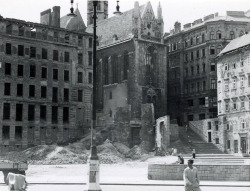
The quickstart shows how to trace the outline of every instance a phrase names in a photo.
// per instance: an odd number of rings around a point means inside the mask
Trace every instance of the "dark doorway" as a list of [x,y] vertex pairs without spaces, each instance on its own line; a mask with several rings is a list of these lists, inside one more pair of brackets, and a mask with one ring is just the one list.
[[140,129],[142,128],[138,127],[131,127],[131,147],[133,147],[135,145],[139,145],[141,141],[140,134]]
[[244,155],[246,152],[246,137],[241,137],[241,150]]
[[208,142],[212,142],[211,133],[212,132],[208,132]]
[[238,153],[238,140],[234,140],[234,153]]

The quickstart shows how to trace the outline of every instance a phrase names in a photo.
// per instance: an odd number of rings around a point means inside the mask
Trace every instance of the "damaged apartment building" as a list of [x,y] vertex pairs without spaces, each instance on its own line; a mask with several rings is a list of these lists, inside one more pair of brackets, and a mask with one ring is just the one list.
[[0,130],[0,146],[1,150],[14,150],[26,148],[33,145],[57,143],[81,136],[87,131],[91,123],[91,103],[92,81],[92,34],[84,32],[86,28],[79,13],[78,9],[74,12],[79,16],[75,18],[71,18],[67,16],[60,18],[60,7],[55,6],[52,11],[49,9],[41,13],[41,23],[35,23],[19,20],[0,17],[0,90]]
[[234,39],[245,34],[250,28],[250,21],[249,12],[237,11],[227,11],[227,16],[219,16],[218,13],[212,14],[196,20],[191,23],[185,24],[183,29],[181,29],[181,23],[176,22],[173,30],[165,36],[164,40],[168,48],[167,54],[168,58],[167,64],[168,78],[168,106],[167,110],[171,120],[176,119],[179,125],[183,125],[188,122],[202,120],[217,117],[217,84],[216,57],[229,42]]
[[[98,116],[98,126],[106,128],[109,138],[114,141],[119,141],[129,146],[138,145],[143,141],[154,145],[155,141],[155,127],[155,119],[166,115],[166,79],[167,75],[166,68],[166,46],[163,42],[163,25],[162,9],[159,3],[156,17],[150,2],[140,6],[138,2],[134,2],[134,8],[124,12],[119,12],[119,4],[113,16],[108,18],[108,1],[99,1],[97,8],[98,17],[97,26],[97,38],[98,42],[97,51],[97,70],[98,92],[97,96]],[[89,0],[88,13],[88,24],[86,32],[93,32],[92,18],[90,17],[92,10],[91,3]],[[164,127],[166,127],[167,120],[163,119]],[[168,128],[163,128],[165,132]]]

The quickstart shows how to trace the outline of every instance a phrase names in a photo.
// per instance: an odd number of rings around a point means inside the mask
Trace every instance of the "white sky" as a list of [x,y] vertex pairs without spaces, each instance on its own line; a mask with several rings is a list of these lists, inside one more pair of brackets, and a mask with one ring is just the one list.
[[[220,16],[226,15],[226,11],[246,11],[250,9],[250,0],[151,0],[151,3],[155,13],[157,16],[157,9],[159,2],[161,3],[163,14],[165,32],[169,32],[170,29],[173,29],[174,24],[177,20],[182,23],[182,29],[184,24],[193,22],[195,20],[214,13],[218,12]],[[40,23],[40,12],[53,7],[54,6],[61,6],[61,17],[69,13],[71,4],[70,5],[70,0],[0,0],[0,14],[5,18],[11,18]],[[86,25],[87,4],[87,0],[74,0],[74,8],[76,8],[76,3],[78,3],[78,7]],[[129,10],[134,7],[134,0],[120,0],[120,10],[121,12]],[[111,17],[116,8],[116,0],[109,0],[109,17]],[[138,1],[140,5],[144,4],[150,0],[139,0]]]

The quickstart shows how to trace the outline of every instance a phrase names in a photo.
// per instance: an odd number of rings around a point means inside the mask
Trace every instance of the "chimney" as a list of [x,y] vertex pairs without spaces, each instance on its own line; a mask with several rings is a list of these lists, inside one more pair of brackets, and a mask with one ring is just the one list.
[[60,6],[55,6],[51,9],[53,9],[53,12],[51,14],[51,26],[60,27]]
[[43,24],[47,25],[51,25],[51,9],[47,9],[49,10],[46,10],[40,13],[40,23]]
[[174,28],[175,33],[177,33],[181,32],[181,23],[177,21],[176,23],[175,21]]
[[191,28],[191,23],[188,23],[184,25],[184,29],[188,29]]

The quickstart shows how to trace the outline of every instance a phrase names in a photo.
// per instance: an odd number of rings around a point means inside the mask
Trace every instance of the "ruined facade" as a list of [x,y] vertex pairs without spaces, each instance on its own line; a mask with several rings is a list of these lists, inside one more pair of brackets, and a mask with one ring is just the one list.
[[168,80],[168,98],[167,111],[171,119],[177,119],[179,125],[182,125],[190,121],[194,121],[217,117],[217,83],[216,62],[215,58],[226,45],[233,39],[243,35],[250,29],[249,25],[250,19],[244,12],[229,11],[226,16],[218,16],[218,14],[213,14],[184,25],[184,29],[181,29],[181,24],[177,21],[173,30],[165,36],[164,41],[168,48],[167,54],[168,58],[167,64]]
[[49,144],[63,142],[83,135],[89,129],[91,122],[92,62],[91,64],[92,50],[92,41],[91,34],[82,31],[85,27],[84,23],[76,25],[70,21],[66,22],[66,16],[61,24],[60,21],[60,7],[53,7],[53,11],[47,10],[41,13],[41,24],[28,22],[20,20],[4,18],[0,17],[0,90],[0,130],[0,149],[5,150],[15,150],[41,144]]
[[[98,39],[97,56],[98,64],[97,62],[98,89],[97,102],[99,113],[99,117],[100,125],[110,128],[114,127],[118,132],[120,126],[127,136],[125,143],[130,146],[140,143],[140,133],[143,129],[142,122],[143,104],[152,103],[154,110],[153,118],[155,119],[166,114],[166,53],[166,47],[163,43],[163,22],[161,6],[158,7],[157,17],[155,17],[150,1],[144,5],[139,6],[139,2],[135,2],[134,9],[121,13],[119,9],[115,12],[115,16],[101,20],[97,22],[97,31]],[[94,26],[88,25],[86,32],[92,32]],[[126,112],[127,114],[122,117],[119,112]],[[151,127],[153,130],[154,121]],[[121,125],[114,125],[118,123]],[[127,127],[122,127],[124,125]]]

